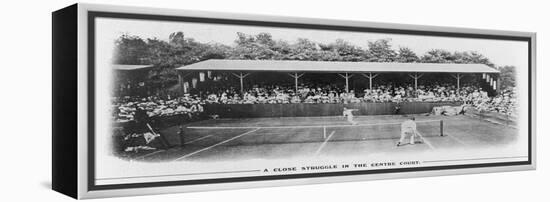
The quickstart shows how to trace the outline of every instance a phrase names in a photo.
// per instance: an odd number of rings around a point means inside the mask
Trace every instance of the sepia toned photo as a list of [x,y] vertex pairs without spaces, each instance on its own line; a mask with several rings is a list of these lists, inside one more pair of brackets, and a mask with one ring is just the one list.
[[149,19],[100,15],[95,17],[93,39],[95,128],[93,152],[94,184],[100,186],[163,182],[197,182],[201,180],[254,180],[420,171],[431,169],[456,169],[520,164],[530,162],[529,109],[530,41],[524,38],[478,35],[444,35],[434,31],[425,33],[390,30],[287,25],[188,19]]

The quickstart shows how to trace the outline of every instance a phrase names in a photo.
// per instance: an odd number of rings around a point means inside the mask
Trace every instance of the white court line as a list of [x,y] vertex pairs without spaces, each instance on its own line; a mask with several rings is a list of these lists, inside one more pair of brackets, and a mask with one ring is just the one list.
[[149,156],[153,155],[160,152],[164,151],[166,150],[159,150],[152,152],[135,158],[134,159],[134,160],[141,159],[142,159]]
[[206,136],[205,136],[198,138],[192,140],[192,141],[184,143],[187,144],[192,143],[198,141],[209,137],[213,135],[208,135]]
[[319,154],[324,147],[333,135],[334,135],[335,131],[332,131],[330,134],[318,149],[315,154],[315,155],[319,155]]
[[[142,159],[149,156],[159,153],[163,151],[166,151],[164,150],[157,150],[157,151],[146,154],[135,158],[135,159],[133,160]],[[186,144],[195,142],[209,137],[213,135],[209,135],[207,136],[206,136],[194,139],[191,141],[186,143]]]
[[461,140],[455,137],[454,136],[447,133],[445,135],[450,137],[452,139],[457,142],[463,146],[466,146],[467,144]]
[[430,149],[434,150],[435,149],[431,143],[421,135],[421,133],[417,131],[418,136],[420,136],[420,137],[423,141],[425,143],[430,147]]
[[215,147],[233,140],[243,136],[254,132],[262,128],[257,128],[255,129],[247,132],[234,137],[218,143],[208,147],[202,149],[191,153],[178,158],[172,161],[178,161],[180,160],[196,154],[210,149]]
[[[279,129],[290,128],[288,129],[297,128],[319,128],[328,127],[326,128],[335,127],[349,127],[366,126],[387,125],[401,124],[403,122],[389,122],[385,123],[375,123],[369,124],[347,125],[321,125],[299,126],[191,126],[186,128],[193,129],[253,129],[257,128],[268,129]],[[428,120],[424,121],[414,121],[417,123],[435,122],[439,122],[441,120]]]

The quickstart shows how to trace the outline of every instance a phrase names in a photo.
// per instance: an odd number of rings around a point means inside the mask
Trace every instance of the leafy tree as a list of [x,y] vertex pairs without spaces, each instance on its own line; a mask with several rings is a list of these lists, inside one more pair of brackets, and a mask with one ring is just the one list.
[[335,50],[328,50],[324,51],[320,51],[318,56],[320,61],[342,61],[346,59],[343,59],[341,55]]
[[404,47],[400,47],[397,54],[396,59],[397,62],[407,63],[418,62],[420,61],[419,57],[417,56],[415,52],[413,52],[410,48]]
[[308,39],[304,38],[299,38],[296,43],[290,46],[290,51],[287,57],[286,58],[290,60],[319,60],[319,51],[318,53],[319,48],[318,44]]
[[[332,50],[329,52],[325,52],[325,53],[324,57],[331,56],[333,56],[333,58],[325,58],[322,60],[327,60],[334,61],[332,60],[347,61],[360,61],[364,60],[365,52],[364,50],[357,46],[355,46],[346,41],[342,39],[338,39],[333,43],[329,44],[329,45],[324,47],[324,49]],[[337,53],[340,57],[334,57],[333,53]]]
[[465,64],[472,63],[481,64],[485,64],[493,68],[496,68],[494,64],[486,57],[479,53],[474,51],[464,52],[459,52],[457,51],[452,55],[453,59],[453,63]]
[[369,41],[368,44],[368,50],[367,61],[374,62],[392,62],[396,61],[396,59],[397,53],[391,47],[391,39],[380,39],[373,42]]
[[249,35],[243,33],[238,32],[236,41],[235,39],[236,46],[230,55],[230,59],[243,59],[258,60],[273,59],[278,53],[271,49],[275,43],[272,39],[271,35],[268,33],[261,33],[255,36]]
[[466,64],[470,63],[474,63],[471,56],[469,52],[460,52],[456,51],[458,52],[454,52],[452,56],[453,60],[453,63]]
[[174,32],[169,35],[169,43],[174,46],[178,48],[182,48],[184,47],[186,43],[185,39],[184,34],[183,32]]
[[237,32],[237,40],[236,38],[235,43],[238,45],[236,46],[250,44],[255,42],[255,38],[253,36],[249,35],[246,34],[241,32]]
[[481,54],[477,52],[473,51],[471,51],[470,54],[470,59],[472,62],[473,63],[481,64],[485,64],[493,68],[496,68],[494,64],[488,58]]
[[171,61],[169,61],[172,55],[172,48],[170,44],[167,42],[155,38],[151,39],[147,39],[147,48],[148,46],[146,61],[149,64],[153,64],[163,66],[169,66],[170,62]]
[[454,59],[453,55],[449,51],[441,49],[432,49],[423,55],[420,59],[421,62],[426,63],[453,63]]
[[288,60],[291,58],[289,57],[292,51],[292,47],[291,46],[288,42],[281,40],[277,40],[271,48],[272,50],[276,52],[276,53],[273,58],[275,60]]
[[124,34],[118,38],[115,42],[114,61],[115,64],[144,64],[143,61],[144,58],[147,57],[148,49],[146,42],[140,38],[136,36],[132,36]]
[[225,45],[217,43],[213,43],[215,44],[209,44],[205,51],[203,53],[200,60],[217,59],[224,59],[228,57],[232,49],[232,47]]
[[260,44],[264,45],[268,47],[270,47],[274,46],[275,42],[272,38],[272,35],[269,33],[260,33],[255,36],[256,38],[256,40],[255,41]]
[[504,66],[498,68],[500,72],[501,86],[502,89],[507,89],[512,88],[516,86],[516,67],[514,66]]

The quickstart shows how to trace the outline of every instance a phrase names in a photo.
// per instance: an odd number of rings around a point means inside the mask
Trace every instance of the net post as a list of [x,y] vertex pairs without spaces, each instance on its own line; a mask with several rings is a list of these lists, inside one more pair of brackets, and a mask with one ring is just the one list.
[[444,136],[443,129],[443,120],[440,120],[440,136]]

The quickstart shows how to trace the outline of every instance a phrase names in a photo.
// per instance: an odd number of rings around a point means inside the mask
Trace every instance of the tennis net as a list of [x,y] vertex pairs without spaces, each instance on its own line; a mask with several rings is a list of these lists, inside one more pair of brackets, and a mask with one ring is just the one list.
[[[391,140],[400,138],[401,130],[401,123],[392,122],[390,123],[379,123],[350,125],[315,125],[293,126],[225,126],[221,127],[211,126],[191,126],[186,128],[185,135],[185,145],[191,145],[210,146],[216,144],[223,146],[250,145],[298,143],[319,142],[356,141],[383,140]],[[443,120],[429,120],[427,121],[416,121],[417,130],[422,137],[432,137],[443,136]]]

